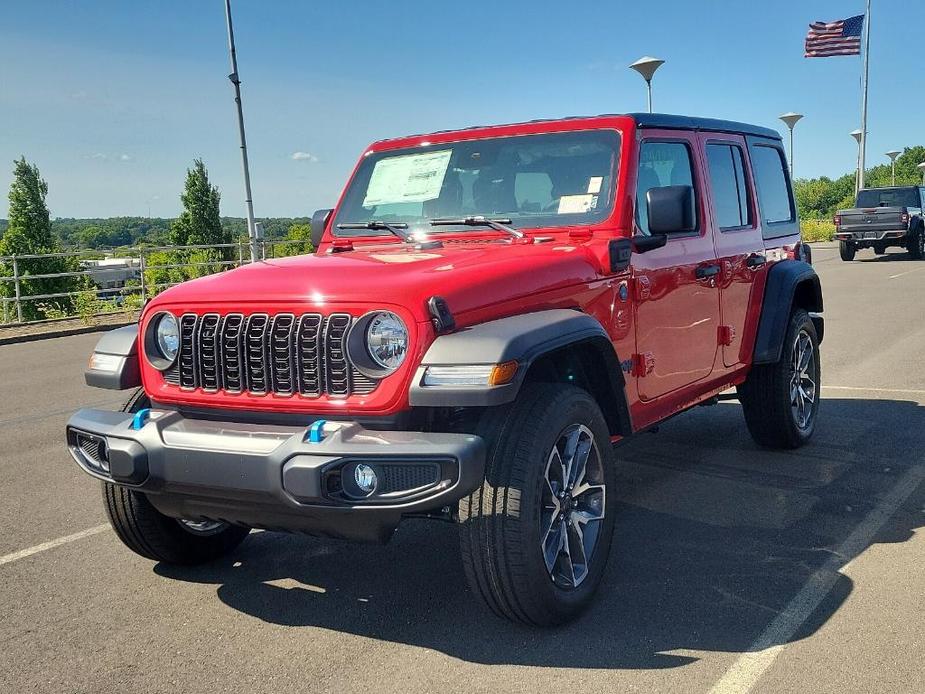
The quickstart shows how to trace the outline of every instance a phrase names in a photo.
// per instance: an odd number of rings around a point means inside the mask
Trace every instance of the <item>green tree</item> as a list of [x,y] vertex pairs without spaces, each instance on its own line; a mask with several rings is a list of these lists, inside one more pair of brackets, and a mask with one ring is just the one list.
[[[7,230],[0,241],[0,256],[47,254],[61,251],[58,242],[52,233],[50,217],[46,201],[48,189],[47,183],[42,179],[38,167],[22,158],[14,162],[14,179],[9,192],[9,217]],[[21,295],[42,295],[77,291],[80,277],[48,278],[29,279],[31,276],[76,271],[76,263],[69,258],[24,258],[16,260],[16,269],[22,279],[20,285]],[[73,305],[71,297],[56,297],[38,300],[24,300],[21,304],[24,320],[33,320],[70,311]],[[12,281],[0,282],[0,293],[6,297],[15,297],[15,286]],[[14,274],[13,260],[0,262],[0,276],[8,277]]]
[[286,237],[287,243],[279,244],[270,248],[276,248],[274,255],[280,257],[312,253],[314,249],[311,240],[311,228],[309,224],[294,224],[289,227]]
[[217,188],[210,183],[205,165],[201,159],[196,159],[192,169],[187,170],[185,189],[181,196],[183,210],[178,218],[172,223],[170,234],[171,242],[176,245],[213,245],[230,243],[232,237],[222,226],[220,215],[220,194]]

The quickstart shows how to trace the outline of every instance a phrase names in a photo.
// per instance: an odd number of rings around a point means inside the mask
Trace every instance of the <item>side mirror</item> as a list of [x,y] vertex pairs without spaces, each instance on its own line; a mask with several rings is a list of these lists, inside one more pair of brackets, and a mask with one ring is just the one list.
[[641,235],[634,236],[632,239],[632,250],[636,253],[643,253],[663,247],[667,244],[668,238],[667,234],[662,233],[647,236]]
[[649,229],[652,235],[681,233],[690,232],[696,230],[696,225],[694,203],[694,192],[692,186],[668,186],[651,188],[647,191],[646,196]]
[[317,251],[323,237],[325,228],[333,211],[332,209],[322,209],[316,211],[311,218],[310,227],[311,228],[310,235],[312,244],[316,251]]

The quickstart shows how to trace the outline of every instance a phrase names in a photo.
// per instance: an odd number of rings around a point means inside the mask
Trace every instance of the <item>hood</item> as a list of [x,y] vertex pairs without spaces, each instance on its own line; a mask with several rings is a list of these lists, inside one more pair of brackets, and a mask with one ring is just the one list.
[[302,256],[263,261],[181,284],[162,293],[149,307],[164,304],[207,305],[212,306],[247,303],[296,303],[326,308],[352,304],[389,304],[407,307],[418,320],[427,320],[426,300],[435,295],[445,298],[452,312],[457,315],[486,306],[578,284],[591,282],[600,277],[594,258],[586,246],[551,241],[538,243],[475,242],[449,240],[441,248],[422,250],[396,243],[360,247],[356,250],[329,254]]

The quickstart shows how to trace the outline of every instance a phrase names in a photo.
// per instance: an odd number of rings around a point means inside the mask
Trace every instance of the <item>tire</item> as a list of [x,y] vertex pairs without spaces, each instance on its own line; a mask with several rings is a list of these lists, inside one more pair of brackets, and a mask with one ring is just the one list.
[[[104,504],[110,523],[120,540],[132,551],[146,558],[169,564],[190,565],[211,561],[225,555],[239,545],[249,533],[249,528],[233,526],[226,523],[182,521],[161,514],[141,492],[113,484],[102,482]],[[149,401],[142,389],[138,389],[129,399],[123,408],[124,412],[134,412],[149,405]]]
[[[748,429],[755,442],[764,447],[782,449],[795,449],[807,443],[814,432],[821,393],[821,369],[818,340],[814,324],[805,309],[796,309],[790,317],[780,361],[774,364],[754,366],[744,384],[737,389]],[[801,352],[809,357],[801,362],[803,366],[798,383],[795,366]]]
[[[484,485],[460,502],[461,550],[468,585],[497,616],[535,626],[551,626],[575,618],[590,604],[605,571],[614,527],[614,456],[608,428],[596,402],[585,390],[566,384],[525,384],[513,406],[487,412],[479,429],[488,444]],[[566,466],[557,464],[555,452],[566,451],[560,459],[574,460],[568,449],[587,451],[585,470],[573,486],[563,483]],[[563,531],[568,539],[566,545],[576,561],[569,563],[561,540]],[[563,506],[568,507],[567,521],[558,521]],[[570,492],[585,487],[572,498]],[[576,559],[584,553],[586,561]]]
[[910,238],[907,244],[907,249],[911,257],[916,260],[920,260],[925,258],[925,229],[921,224]]
[[854,260],[857,250],[854,244],[844,241],[839,241],[839,252],[841,260],[846,261],[850,261]]
[[884,255],[886,252],[886,246],[879,244],[877,244],[873,246],[873,247],[875,255]]

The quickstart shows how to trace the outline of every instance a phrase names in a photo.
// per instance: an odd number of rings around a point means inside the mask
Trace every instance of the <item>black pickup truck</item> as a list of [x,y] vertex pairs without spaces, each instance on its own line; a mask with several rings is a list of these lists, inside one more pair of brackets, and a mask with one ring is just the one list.
[[904,186],[898,187],[863,189],[857,195],[855,208],[838,211],[833,219],[836,229],[835,237],[839,242],[840,256],[843,261],[852,261],[858,249],[873,248],[877,255],[883,255],[889,246],[905,247],[914,259],[925,259],[925,221],[922,216],[925,211],[925,187]]

